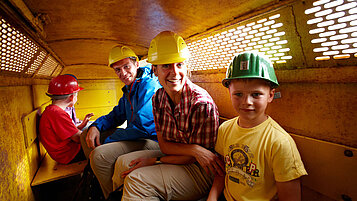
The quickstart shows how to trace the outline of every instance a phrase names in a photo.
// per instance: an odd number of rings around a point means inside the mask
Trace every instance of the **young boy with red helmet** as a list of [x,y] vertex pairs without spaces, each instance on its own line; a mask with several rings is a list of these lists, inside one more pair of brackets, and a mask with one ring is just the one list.
[[[52,79],[50,83],[46,95],[52,98],[52,104],[47,107],[41,116],[39,128],[40,134],[40,140],[48,152],[52,159],[60,163],[65,164],[86,159],[80,145],[80,136],[82,132],[73,122],[72,119],[65,110],[68,107],[73,107],[77,100],[77,93],[84,88],[79,87],[76,77],[72,75],[67,74],[58,76]],[[92,113],[87,114],[82,124],[86,124],[93,115]]]

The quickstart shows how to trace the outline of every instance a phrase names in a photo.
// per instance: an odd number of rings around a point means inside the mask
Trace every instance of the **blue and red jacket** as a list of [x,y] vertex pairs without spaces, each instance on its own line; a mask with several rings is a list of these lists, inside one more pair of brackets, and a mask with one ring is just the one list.
[[150,63],[148,66],[138,68],[137,78],[136,79],[131,86],[127,86],[122,87],[123,95],[117,104],[109,114],[102,116],[95,121],[91,126],[96,126],[100,132],[115,128],[121,125],[127,120],[127,128],[123,129],[119,128],[110,136],[106,139],[104,143],[126,140],[133,140],[143,138],[157,140],[153,114],[152,109],[152,97],[161,86],[156,76],[152,72]]

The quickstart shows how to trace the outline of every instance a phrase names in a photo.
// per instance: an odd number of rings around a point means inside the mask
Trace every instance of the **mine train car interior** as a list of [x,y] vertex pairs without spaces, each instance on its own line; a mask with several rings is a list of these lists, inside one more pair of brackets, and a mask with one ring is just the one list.
[[[191,72],[190,80],[208,91],[217,105],[222,120],[236,117],[227,89],[222,86],[221,81],[225,77],[226,69],[235,54],[245,51],[256,51],[266,54],[272,62],[280,85],[277,89],[276,97],[266,110],[295,140],[308,174],[301,179],[303,201],[357,200],[357,27],[357,1],[353,0],[149,0],[1,0],[0,5],[0,106],[1,110],[0,151],[0,200],[18,201],[55,200],[59,197],[73,193],[65,187],[74,179],[64,178],[33,185],[35,175],[39,172],[46,151],[41,145],[36,135],[36,123],[32,122],[35,113],[50,103],[50,99],[45,94],[51,78],[63,74],[74,74],[84,90],[80,92],[75,106],[78,118],[83,119],[85,114],[93,112],[95,119],[111,111],[122,95],[122,83],[108,64],[108,55],[111,48],[118,44],[131,47],[140,58],[140,65],[146,65],[149,43],[160,31],[171,30],[182,36],[187,43],[192,56],[188,64]],[[47,199],[40,195],[51,188],[57,188]]]

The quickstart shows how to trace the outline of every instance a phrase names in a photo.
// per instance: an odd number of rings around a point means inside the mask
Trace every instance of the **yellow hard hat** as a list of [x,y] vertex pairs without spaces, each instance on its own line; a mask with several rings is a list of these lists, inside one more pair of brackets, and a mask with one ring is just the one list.
[[137,56],[134,52],[134,51],[129,48],[130,47],[118,45],[114,47],[113,47],[110,52],[109,57],[109,67],[111,67],[111,65],[123,59],[130,57],[135,57],[138,62],[138,58]]
[[185,42],[182,37],[173,32],[169,31],[164,31],[160,33],[151,41],[150,46],[148,52],[148,62],[152,63],[153,65],[164,64],[178,63],[183,61],[189,58],[190,54],[187,46]]

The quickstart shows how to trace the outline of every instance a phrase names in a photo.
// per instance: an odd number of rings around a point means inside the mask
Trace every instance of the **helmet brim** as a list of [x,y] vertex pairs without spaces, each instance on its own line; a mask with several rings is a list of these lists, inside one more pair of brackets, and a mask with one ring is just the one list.
[[241,77],[227,78],[223,79],[222,81],[222,85],[227,88],[229,88],[229,83],[231,80],[240,79],[262,79],[267,81],[273,84],[273,86],[277,87],[280,85],[276,82],[274,82],[268,79],[260,77],[261,76],[239,76]]
[[74,93],[68,93],[70,94],[65,93],[53,94],[46,92],[46,95],[50,97],[55,96],[63,96],[72,94],[80,91],[84,89],[85,88],[80,87],[76,90],[72,92]]

